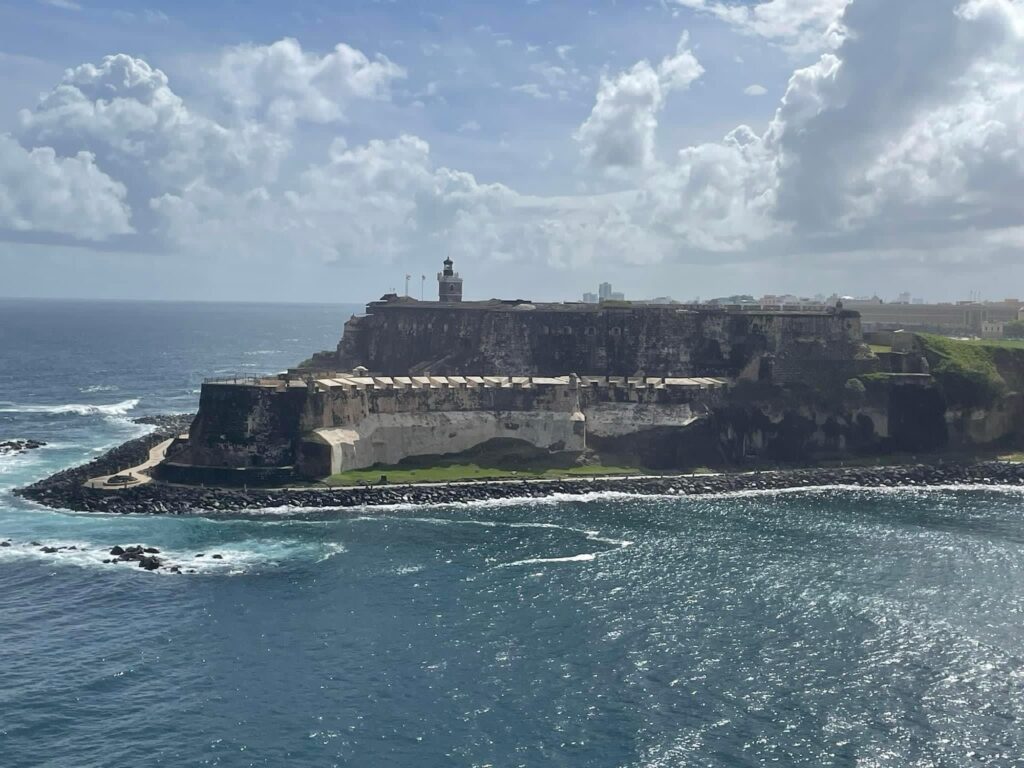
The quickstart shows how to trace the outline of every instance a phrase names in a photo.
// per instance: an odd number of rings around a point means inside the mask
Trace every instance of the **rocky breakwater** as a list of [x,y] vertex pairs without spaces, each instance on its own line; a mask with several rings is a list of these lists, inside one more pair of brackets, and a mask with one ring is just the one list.
[[89,500],[106,491],[93,491],[85,488],[84,483],[91,478],[114,474],[147,461],[151,448],[168,439],[187,432],[195,414],[174,414],[136,418],[135,423],[152,425],[155,429],[148,434],[120,445],[88,463],[62,471],[30,485],[13,491],[16,495],[51,507],[83,510],[91,508]]
[[755,492],[828,486],[853,486],[867,488],[892,488],[955,485],[1024,486],[1024,464],[1000,462],[979,462],[875,467],[798,469],[767,472],[546,480],[505,481],[410,485],[384,485],[348,488],[234,489],[195,488],[154,483],[113,493],[86,492],[53,489],[36,499],[51,506],[106,513],[158,514],[227,513],[286,506],[309,508],[345,508],[400,504],[445,504],[504,499],[526,499],[611,492],[653,496],[693,496],[741,492]]

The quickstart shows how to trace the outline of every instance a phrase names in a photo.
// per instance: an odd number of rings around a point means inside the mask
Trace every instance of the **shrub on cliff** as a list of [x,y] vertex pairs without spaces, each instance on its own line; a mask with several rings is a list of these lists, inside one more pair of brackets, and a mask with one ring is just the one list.
[[1006,323],[1004,327],[1004,337],[1012,339],[1024,339],[1024,320],[1019,320]]
[[863,403],[866,397],[866,387],[863,381],[856,378],[852,378],[847,380],[844,386],[844,394],[848,403],[855,405],[859,405]]
[[970,408],[990,406],[1008,390],[1007,384],[1000,372],[996,362],[999,346],[958,340],[930,334],[920,334],[918,338],[924,355],[928,362],[931,372],[942,391],[949,405]]

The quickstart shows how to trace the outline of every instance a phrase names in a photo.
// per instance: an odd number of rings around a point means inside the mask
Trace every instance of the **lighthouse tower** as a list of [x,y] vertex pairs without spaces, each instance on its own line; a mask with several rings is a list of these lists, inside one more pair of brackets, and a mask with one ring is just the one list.
[[453,262],[450,257],[444,260],[443,265],[443,271],[438,273],[437,276],[439,287],[439,301],[443,303],[457,303],[462,301],[462,290],[463,280],[453,269]]

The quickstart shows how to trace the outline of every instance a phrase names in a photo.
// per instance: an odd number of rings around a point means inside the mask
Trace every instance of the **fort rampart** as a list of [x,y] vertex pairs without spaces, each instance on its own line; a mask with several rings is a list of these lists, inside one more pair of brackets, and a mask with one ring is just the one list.
[[706,416],[724,398],[729,382],[720,378],[431,376],[413,377],[378,377],[325,373],[300,379],[286,376],[248,381],[208,382],[203,386],[199,415],[191,427],[188,444],[172,463],[236,469],[294,466],[297,472],[310,478],[378,464],[391,466],[408,457],[462,452],[496,439],[512,439],[552,453],[582,453],[587,447],[588,434],[596,439],[619,437],[651,430],[685,429]]
[[680,305],[552,304],[492,301],[450,305],[395,297],[368,305],[366,314],[349,319],[335,355],[318,356],[314,363],[348,371],[358,366],[386,375],[459,373],[557,375],[570,371],[585,375],[693,377],[712,376],[806,383],[818,379],[833,385],[870,369],[869,355],[864,353],[859,314],[838,309],[816,312],[757,311]]

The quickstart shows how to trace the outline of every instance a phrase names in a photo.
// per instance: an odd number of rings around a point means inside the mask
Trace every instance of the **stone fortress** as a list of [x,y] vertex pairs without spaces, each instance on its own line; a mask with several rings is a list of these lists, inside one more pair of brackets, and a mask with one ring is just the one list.
[[389,293],[346,322],[339,346],[275,377],[206,381],[188,439],[176,446],[160,469],[162,479],[183,482],[235,483],[286,482],[293,477],[318,478],[348,470],[392,466],[410,458],[459,454],[504,440],[547,455],[580,456],[593,452],[644,467],[664,469],[764,458],[788,461],[874,449],[911,448],[944,435],[943,408],[928,375],[912,371],[895,372],[879,395],[851,403],[843,388],[851,379],[880,370],[880,361],[863,342],[859,313],[836,306],[816,311],[758,310],[697,305],[561,304],[514,300],[462,301],[463,281],[448,258],[438,274],[438,301],[422,301]]
[[459,453],[498,439],[519,441],[551,453],[581,454],[590,445],[647,430],[683,430],[707,415],[723,397],[729,382],[718,378],[683,378],[444,376],[370,376],[357,374],[317,373],[314,378],[275,377],[245,381],[207,382],[202,391],[200,413],[189,436],[188,463],[198,466],[246,469],[293,467],[303,477],[320,477],[351,469],[394,465],[409,457]]

